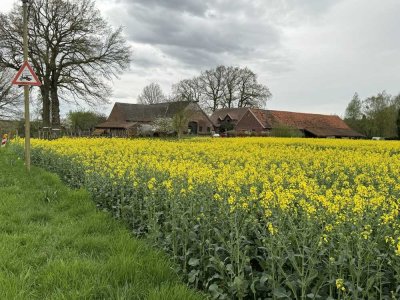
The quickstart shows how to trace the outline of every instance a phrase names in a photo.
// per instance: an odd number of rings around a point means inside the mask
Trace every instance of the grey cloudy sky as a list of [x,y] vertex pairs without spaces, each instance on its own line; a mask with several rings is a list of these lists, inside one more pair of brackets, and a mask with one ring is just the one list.
[[[152,82],[158,82],[166,93],[170,93],[171,85],[220,64],[248,67],[257,73],[260,81],[269,87],[274,96],[266,107],[273,109],[343,115],[347,104],[356,91],[363,99],[384,90],[392,94],[400,94],[400,0],[205,0],[97,0],[97,4],[106,19],[114,26],[122,25],[133,50],[133,60],[131,69],[114,82],[114,92],[113,101],[134,102],[144,86]],[[2,0],[0,11],[8,11],[15,0]]]

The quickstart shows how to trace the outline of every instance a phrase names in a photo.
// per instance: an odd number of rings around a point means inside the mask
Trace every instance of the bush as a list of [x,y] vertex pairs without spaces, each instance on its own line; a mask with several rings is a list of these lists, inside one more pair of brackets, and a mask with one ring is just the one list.
[[271,136],[278,137],[304,137],[304,135],[301,131],[296,128],[290,126],[284,125],[280,125],[276,127],[274,127],[271,131]]

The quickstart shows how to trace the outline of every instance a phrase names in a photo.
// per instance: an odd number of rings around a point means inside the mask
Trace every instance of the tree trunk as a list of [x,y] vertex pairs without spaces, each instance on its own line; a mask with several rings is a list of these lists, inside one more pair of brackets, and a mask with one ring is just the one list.
[[48,87],[47,87],[43,85],[43,86],[40,87],[42,99],[42,117],[43,127],[50,127],[50,100]]
[[51,123],[53,128],[60,128],[61,123],[60,120],[60,110],[59,106],[60,106],[59,100],[57,92],[57,86],[55,85],[51,87],[51,94],[50,92],[51,100],[51,117],[52,121]]
[[213,111],[214,113],[217,109],[218,103],[217,104],[218,99],[214,97],[213,102]]

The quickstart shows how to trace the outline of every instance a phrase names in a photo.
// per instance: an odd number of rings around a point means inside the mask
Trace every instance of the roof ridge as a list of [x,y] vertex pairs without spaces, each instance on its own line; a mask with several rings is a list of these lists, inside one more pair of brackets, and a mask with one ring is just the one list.
[[337,117],[341,118],[336,114],[330,114],[314,113],[298,112],[290,111],[274,110],[265,110],[268,112],[276,112],[291,113],[296,114],[313,115],[326,116],[333,117]]

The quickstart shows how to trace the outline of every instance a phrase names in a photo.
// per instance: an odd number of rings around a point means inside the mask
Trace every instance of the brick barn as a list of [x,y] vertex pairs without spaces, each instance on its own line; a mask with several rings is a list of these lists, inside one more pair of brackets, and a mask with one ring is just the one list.
[[266,110],[251,108],[231,108],[229,109],[221,109],[214,112],[211,118],[219,132],[234,131],[238,133],[243,132],[250,132],[270,134],[280,128],[289,128],[296,131],[301,135],[307,137],[315,137],[324,138],[328,137],[343,138],[362,138],[364,136],[350,128],[341,118],[335,115],[329,115],[304,113],[270,110]]

